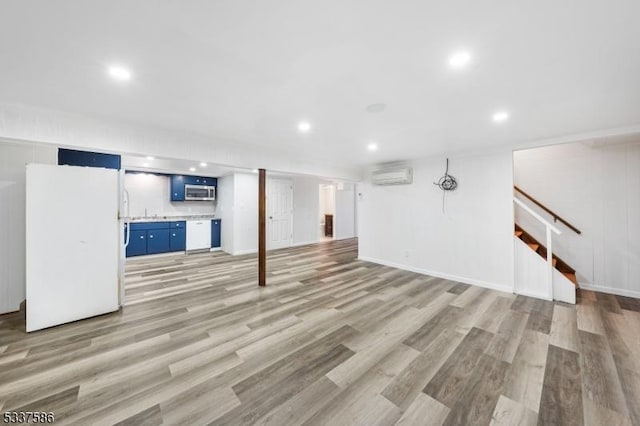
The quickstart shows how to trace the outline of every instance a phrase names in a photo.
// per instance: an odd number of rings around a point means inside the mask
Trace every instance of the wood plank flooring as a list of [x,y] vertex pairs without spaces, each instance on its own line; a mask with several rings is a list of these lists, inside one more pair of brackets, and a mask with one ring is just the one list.
[[395,425],[533,425],[640,425],[640,304],[634,299],[583,291],[577,306],[531,299],[359,261],[356,240],[343,240],[269,252],[267,288],[257,288],[256,255],[233,257],[222,252],[141,259],[128,262],[126,275],[127,305],[119,312],[26,335],[22,314],[0,315],[0,411],[53,411],[57,423],[82,425],[145,424]]

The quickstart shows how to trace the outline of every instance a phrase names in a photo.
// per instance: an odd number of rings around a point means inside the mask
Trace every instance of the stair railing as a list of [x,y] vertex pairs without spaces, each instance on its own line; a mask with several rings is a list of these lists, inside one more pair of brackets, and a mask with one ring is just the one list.
[[560,221],[577,234],[581,234],[581,231],[570,223],[558,215],[553,211],[544,205],[539,201],[526,192],[514,185],[514,189],[530,200],[552,216],[553,216],[554,222]]
[[520,200],[514,196],[513,199],[514,203],[523,208],[528,213],[545,226],[546,234],[546,245],[547,249],[546,251],[547,273],[547,290],[551,299],[553,299],[553,266],[552,243],[552,232],[558,235],[563,234],[560,230],[541,216]]

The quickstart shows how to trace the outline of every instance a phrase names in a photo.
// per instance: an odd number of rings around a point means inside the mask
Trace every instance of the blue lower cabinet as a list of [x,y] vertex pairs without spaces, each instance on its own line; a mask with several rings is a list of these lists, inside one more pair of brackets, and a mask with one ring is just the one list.
[[[186,251],[186,221],[176,221],[174,222],[138,222],[129,224],[130,230],[130,237],[126,252],[127,257],[171,252]],[[126,225],[125,227],[125,239],[126,237]]]
[[212,248],[217,248],[221,247],[221,220],[219,219],[215,219],[217,220],[212,220],[211,233],[211,244]]
[[147,254],[165,253],[170,251],[170,229],[159,229],[157,230],[153,230],[147,231]]
[[170,230],[170,251],[182,251],[186,250],[186,232],[184,228],[174,228]]
[[129,243],[126,249],[126,255],[127,257],[143,255],[147,254],[147,231],[133,230],[130,232]]

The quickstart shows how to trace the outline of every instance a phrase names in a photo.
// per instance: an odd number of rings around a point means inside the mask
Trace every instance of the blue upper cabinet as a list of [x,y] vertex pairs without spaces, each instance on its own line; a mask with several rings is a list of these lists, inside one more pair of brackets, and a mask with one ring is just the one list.
[[121,159],[120,155],[108,154],[93,152],[64,149],[60,148],[58,151],[58,165],[66,165],[92,167],[108,168],[120,170],[121,166]]
[[170,199],[172,201],[185,201],[185,185],[194,185],[217,186],[217,178],[180,175],[172,175],[170,180],[171,182],[170,186],[171,190]]
[[185,201],[185,180],[186,176],[172,175],[170,181],[171,194],[170,201]]

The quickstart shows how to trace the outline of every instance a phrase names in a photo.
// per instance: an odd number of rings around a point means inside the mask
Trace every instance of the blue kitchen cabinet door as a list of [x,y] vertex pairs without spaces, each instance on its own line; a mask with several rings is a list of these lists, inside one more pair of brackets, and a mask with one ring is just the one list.
[[201,178],[196,176],[193,176],[185,175],[183,178],[185,184],[194,185],[201,185]]
[[170,229],[159,229],[157,230],[153,230],[147,231],[147,254],[165,253],[170,251]]
[[143,255],[147,254],[147,231],[132,230],[129,238],[129,243],[126,249],[126,255],[127,257]]
[[91,167],[107,168],[119,170],[121,167],[121,156],[119,155],[67,149],[59,148],[58,153],[58,165],[65,165]]
[[218,219],[216,220],[212,220],[211,233],[212,231],[211,238],[211,243],[212,248],[217,248],[221,247],[221,221],[222,220]]
[[200,184],[208,186],[217,186],[217,178],[205,177],[201,178],[200,179]]
[[170,180],[171,184],[170,186],[171,188],[171,198],[170,196],[171,201],[185,201],[185,176],[177,175],[172,175]]
[[182,251],[186,250],[186,232],[184,228],[176,228],[170,230],[170,251]]

